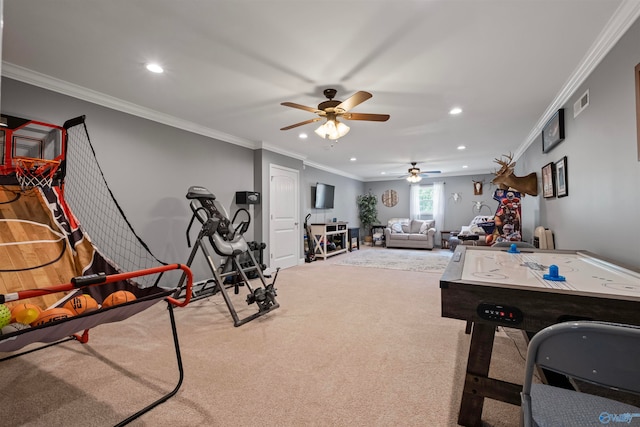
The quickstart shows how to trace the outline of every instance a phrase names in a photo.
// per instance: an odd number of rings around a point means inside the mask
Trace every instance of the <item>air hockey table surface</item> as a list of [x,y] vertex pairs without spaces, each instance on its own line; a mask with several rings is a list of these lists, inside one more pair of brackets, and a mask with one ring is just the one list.
[[[462,281],[496,284],[502,283],[514,286],[519,286],[566,290],[597,294],[611,294],[640,298],[640,273],[619,266],[584,252],[562,252],[558,251],[548,252],[538,252],[521,250],[517,253],[511,253],[507,250],[466,250],[461,279]],[[558,273],[566,280],[554,280],[546,277],[552,264],[558,266]]]

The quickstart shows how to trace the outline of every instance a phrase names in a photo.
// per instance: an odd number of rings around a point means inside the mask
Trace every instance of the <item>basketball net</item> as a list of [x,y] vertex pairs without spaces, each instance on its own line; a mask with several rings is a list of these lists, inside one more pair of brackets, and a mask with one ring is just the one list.
[[51,187],[54,175],[58,168],[60,163],[58,160],[48,160],[39,158],[21,157],[14,157],[16,164],[16,177],[21,188],[25,190],[35,187]]

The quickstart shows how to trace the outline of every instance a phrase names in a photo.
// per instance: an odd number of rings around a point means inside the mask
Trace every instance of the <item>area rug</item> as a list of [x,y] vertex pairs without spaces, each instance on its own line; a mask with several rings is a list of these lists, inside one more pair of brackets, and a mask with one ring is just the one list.
[[365,267],[411,271],[428,272],[443,272],[450,261],[452,253],[448,251],[433,250],[435,251],[399,249],[374,248],[370,249],[351,252],[346,256],[341,256],[341,259],[334,264],[341,265]]

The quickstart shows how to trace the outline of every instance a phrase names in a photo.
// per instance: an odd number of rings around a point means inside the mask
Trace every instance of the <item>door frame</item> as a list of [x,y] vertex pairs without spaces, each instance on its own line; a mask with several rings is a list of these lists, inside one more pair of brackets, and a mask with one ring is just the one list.
[[[269,174],[268,178],[269,182],[269,208],[268,221],[269,231],[269,267],[273,268],[272,263],[273,245],[275,241],[272,223],[273,219],[272,217],[273,195],[274,194],[272,177],[274,169],[278,169],[284,171],[293,173],[295,176],[295,190],[297,202],[295,205],[295,210],[294,215],[297,232],[300,236],[300,170],[272,163],[269,163]],[[301,246],[300,239],[296,240],[294,255],[296,260],[296,265],[300,264],[301,260],[300,255],[300,250]]]

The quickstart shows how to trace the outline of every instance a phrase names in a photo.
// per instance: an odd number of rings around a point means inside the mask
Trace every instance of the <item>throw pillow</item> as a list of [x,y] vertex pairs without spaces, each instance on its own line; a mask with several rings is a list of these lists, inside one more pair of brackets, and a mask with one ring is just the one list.
[[427,234],[428,228],[428,222],[424,221],[420,227],[419,232],[419,233],[423,234]]
[[403,233],[402,224],[397,222],[391,225],[391,232],[394,233]]

